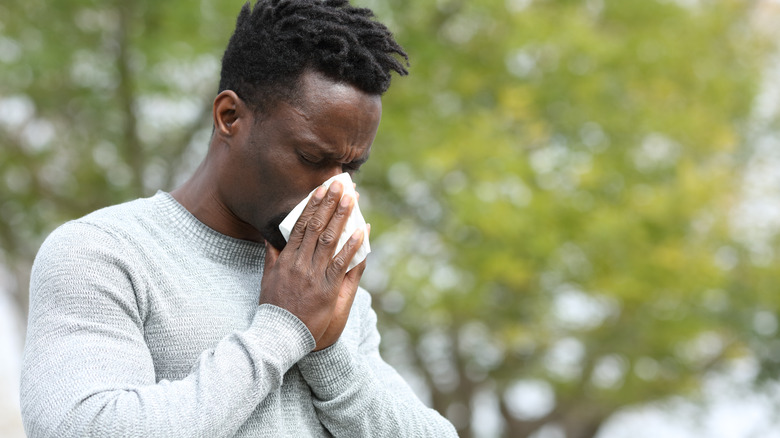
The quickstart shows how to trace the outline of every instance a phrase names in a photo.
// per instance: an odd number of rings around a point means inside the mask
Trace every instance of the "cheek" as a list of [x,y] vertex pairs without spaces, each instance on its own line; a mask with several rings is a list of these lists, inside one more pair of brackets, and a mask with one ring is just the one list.
[[253,225],[257,225],[258,220],[263,226],[280,216],[284,217],[303,199],[325,179],[320,179],[317,171],[300,162],[296,154],[292,148],[275,147],[254,143],[251,150],[256,153],[249,153],[242,165],[247,170],[242,170],[243,177],[246,181],[243,187],[243,202],[252,208]]
[[286,166],[284,170],[280,172],[272,185],[271,189],[276,192],[279,200],[284,204],[291,209],[324,181],[324,179],[320,178],[317,171],[306,165],[299,163],[293,163],[292,165]]
[[257,207],[262,210],[260,214],[266,221],[278,219],[280,216],[279,222],[303,199],[308,195],[309,191],[304,188],[299,179],[291,176],[297,174],[297,169],[289,169],[287,174],[279,174],[267,173],[268,179],[263,178],[259,183],[260,186],[257,192],[258,198]]

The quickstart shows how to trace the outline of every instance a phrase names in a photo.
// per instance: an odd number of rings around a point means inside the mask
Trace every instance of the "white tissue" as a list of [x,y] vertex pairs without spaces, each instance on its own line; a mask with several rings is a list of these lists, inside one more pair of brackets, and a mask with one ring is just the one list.
[[[339,239],[334,255],[338,253],[347,241],[358,228],[363,228],[364,232],[364,238],[362,244],[348,266],[348,270],[350,270],[363,261],[371,251],[369,241],[365,220],[362,215],[356,200],[349,218]],[[292,210],[282,222],[278,227],[287,242],[295,224],[302,213],[310,198],[316,190],[316,188]],[[356,194],[349,173],[342,173],[331,178],[322,184],[328,188],[332,182],[339,181],[343,187],[342,197],[348,194],[356,198]]]

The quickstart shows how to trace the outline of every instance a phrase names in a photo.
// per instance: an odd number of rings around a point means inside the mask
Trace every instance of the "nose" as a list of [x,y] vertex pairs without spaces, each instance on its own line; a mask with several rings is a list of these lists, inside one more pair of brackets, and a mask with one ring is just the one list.
[[309,181],[310,191],[315,189],[331,178],[344,172],[342,168],[340,163],[336,165],[331,165],[324,167],[320,168],[316,173],[311,175],[307,180]]
[[329,166],[323,170],[322,180],[320,184],[331,178],[344,172],[344,171],[340,162],[335,165]]

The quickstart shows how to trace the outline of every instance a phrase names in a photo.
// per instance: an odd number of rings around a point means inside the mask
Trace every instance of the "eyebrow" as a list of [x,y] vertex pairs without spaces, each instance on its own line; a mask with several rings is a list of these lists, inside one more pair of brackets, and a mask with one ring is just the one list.
[[[327,151],[321,146],[317,143],[306,142],[302,145],[311,150],[311,151],[321,155],[325,159],[340,161],[339,160],[341,156]],[[343,164],[348,164],[347,163],[360,166],[366,163],[370,157],[371,146],[369,147],[364,155],[358,157],[351,161],[345,163]]]

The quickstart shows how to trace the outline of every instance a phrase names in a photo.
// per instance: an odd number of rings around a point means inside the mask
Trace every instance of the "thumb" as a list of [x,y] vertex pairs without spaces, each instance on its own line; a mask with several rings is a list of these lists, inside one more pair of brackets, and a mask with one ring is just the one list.
[[267,241],[265,241],[265,263],[264,270],[268,270],[272,269],[276,262],[280,254],[280,252]]

